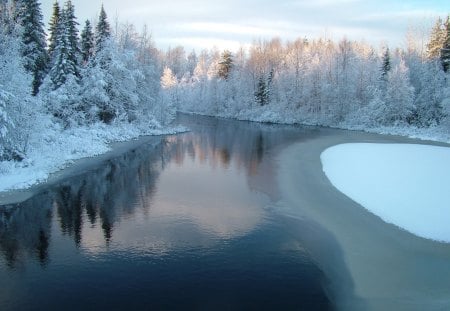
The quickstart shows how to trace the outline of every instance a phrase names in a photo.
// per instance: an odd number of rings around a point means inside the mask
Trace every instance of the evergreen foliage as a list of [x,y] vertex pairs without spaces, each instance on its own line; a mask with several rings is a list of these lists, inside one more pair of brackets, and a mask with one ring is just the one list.
[[65,83],[69,75],[73,75],[76,79],[80,78],[80,70],[79,66],[80,52],[78,45],[78,31],[76,27],[77,25],[76,19],[74,13],[74,7],[71,1],[69,0],[65,3],[64,9],[62,10],[58,25],[55,49],[53,53],[52,66],[49,73],[51,80],[53,83],[53,90],[58,88]]
[[261,106],[268,104],[268,94],[267,87],[265,79],[263,75],[261,75],[258,80],[258,81],[255,93],[255,99],[257,103]]
[[81,50],[82,58],[85,63],[87,63],[92,56],[93,55],[94,43],[94,34],[93,34],[91,25],[89,20],[85,20],[85,25],[81,33]]
[[25,70],[31,73],[33,77],[32,86],[32,94],[36,95],[38,92],[46,73],[48,58],[46,47],[46,35],[44,30],[43,17],[38,0],[16,0],[17,19],[23,28],[22,35],[22,39],[23,45],[21,51],[24,61],[24,66]]
[[447,16],[447,19],[445,24],[444,35],[443,43],[441,53],[441,60],[444,71],[447,72],[450,70],[450,16]]
[[99,52],[103,47],[104,43],[110,36],[110,27],[109,23],[107,19],[107,15],[104,9],[103,5],[102,4],[101,8],[98,22],[96,26],[95,41],[96,52]]
[[227,50],[226,50],[221,54],[221,59],[218,65],[218,76],[223,79],[227,80],[229,76],[232,69],[233,61],[231,52]]
[[56,45],[58,26],[61,14],[61,9],[58,1],[55,1],[53,5],[53,10],[49,25],[49,37],[48,52],[51,59],[56,46]]
[[386,80],[388,74],[391,69],[391,64],[389,48],[386,48],[382,58],[382,65],[381,72],[381,76],[383,80]]

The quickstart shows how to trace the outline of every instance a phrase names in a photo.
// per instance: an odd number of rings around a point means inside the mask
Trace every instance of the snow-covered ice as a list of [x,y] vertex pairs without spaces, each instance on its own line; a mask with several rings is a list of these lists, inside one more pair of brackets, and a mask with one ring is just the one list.
[[429,145],[405,144],[350,143],[337,145],[327,149],[320,155],[324,172],[334,186],[346,195],[385,221],[396,225],[420,237],[446,242],[450,242],[450,148]]

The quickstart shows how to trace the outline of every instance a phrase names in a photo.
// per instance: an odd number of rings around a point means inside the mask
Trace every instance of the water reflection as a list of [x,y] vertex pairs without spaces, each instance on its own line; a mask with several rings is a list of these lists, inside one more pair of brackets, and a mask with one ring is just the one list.
[[[237,122],[231,127],[228,121],[205,118],[200,125],[192,121],[191,117],[180,121],[193,129],[190,133],[162,138],[159,143],[141,147],[107,161],[100,167],[86,174],[70,178],[59,185],[21,204],[2,207],[0,211],[0,249],[3,257],[9,266],[14,266],[28,259],[36,259],[44,265],[48,260],[48,251],[52,221],[59,227],[61,235],[71,237],[77,247],[103,249],[111,243],[113,239],[117,239],[115,246],[128,244],[134,236],[158,237],[159,241],[151,241],[154,245],[175,246],[177,238],[160,239],[168,227],[160,228],[162,223],[197,227],[190,229],[192,240],[198,241],[198,234],[213,234],[220,238],[232,238],[246,233],[257,227],[264,219],[264,208],[260,207],[268,202],[262,193],[275,194],[273,168],[266,167],[262,174],[260,168],[266,155],[278,145],[290,140],[285,129],[255,124]],[[115,235],[116,226],[121,222],[126,224],[120,230],[120,234]],[[248,188],[258,191],[252,196],[248,195]],[[140,225],[130,225],[139,218]],[[103,240],[99,239],[98,229],[102,232]],[[299,136],[292,130],[292,139]]]
[[295,128],[226,121],[216,119],[181,116],[179,122],[193,130],[185,134],[162,137],[107,161],[85,174],[74,176],[21,204],[0,207],[0,288],[5,289],[0,295],[0,309],[28,310],[31,302],[42,309],[121,309],[133,307],[137,309],[196,309],[200,308],[220,310],[241,309],[297,309],[301,306],[318,306],[327,310],[329,304],[321,285],[322,275],[309,258],[308,252],[298,236],[299,221],[286,221],[275,215],[270,206],[278,195],[275,179],[276,164],[272,157],[281,146],[299,138],[301,130]]
[[11,268],[23,265],[28,258],[36,259],[43,267],[48,263],[48,251],[50,240],[50,226],[52,215],[51,202],[46,198],[40,197],[32,199],[27,203],[16,206],[5,206],[0,211],[0,251],[7,265]]

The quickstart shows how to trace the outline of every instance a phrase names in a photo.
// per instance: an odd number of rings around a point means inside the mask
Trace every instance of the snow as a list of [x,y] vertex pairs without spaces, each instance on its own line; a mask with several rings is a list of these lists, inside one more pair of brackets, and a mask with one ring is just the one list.
[[394,224],[420,237],[445,242],[450,242],[450,228],[449,224],[450,212],[450,148],[446,147],[412,144],[387,144],[352,143],[333,146],[325,150],[321,155],[323,170],[333,185],[340,191],[386,222]]
[[127,123],[119,123],[111,125],[107,125],[103,123],[97,123],[92,125],[62,130],[55,125],[51,128],[47,128],[44,133],[39,133],[31,138],[31,145],[30,150],[25,160],[21,162],[9,161],[4,161],[0,162],[0,192],[15,189],[24,189],[38,183],[43,182],[53,173],[58,171],[66,167],[78,159],[99,155],[110,150],[110,144],[113,142],[126,141],[138,138],[143,135],[154,135],[173,134],[186,131],[187,129],[183,127],[164,128],[150,124],[138,126],[137,124]]

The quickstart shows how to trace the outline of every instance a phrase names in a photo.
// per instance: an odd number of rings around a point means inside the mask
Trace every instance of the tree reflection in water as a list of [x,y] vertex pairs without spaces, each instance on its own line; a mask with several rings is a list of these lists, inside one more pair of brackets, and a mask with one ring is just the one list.
[[106,246],[112,241],[115,228],[123,218],[134,215],[137,209],[149,214],[160,174],[170,162],[181,166],[187,157],[212,166],[228,169],[231,164],[244,171],[250,187],[275,196],[274,168],[266,167],[264,173],[259,170],[265,156],[274,152],[281,146],[299,138],[299,129],[282,126],[271,126],[235,121],[231,127],[230,122],[212,118],[204,118],[200,124],[195,123],[194,118],[182,117],[180,122],[191,128],[193,132],[172,136],[162,137],[158,142],[141,146],[103,163],[100,167],[81,175],[72,177],[23,203],[0,207],[0,250],[4,259],[9,267],[15,268],[28,260],[37,260],[45,267],[49,261],[49,248],[51,241],[52,224],[54,215],[62,235],[71,237],[78,248],[82,244],[84,227],[101,227]]

